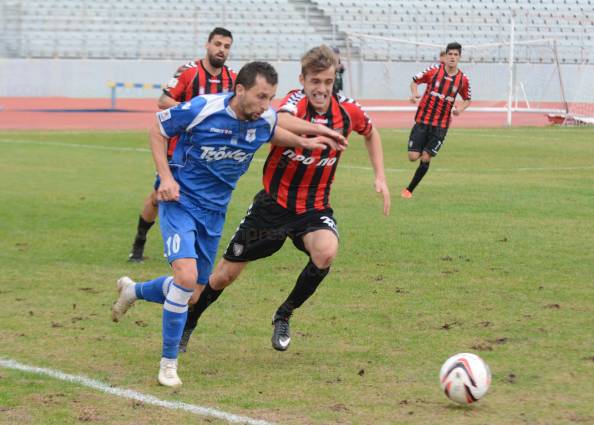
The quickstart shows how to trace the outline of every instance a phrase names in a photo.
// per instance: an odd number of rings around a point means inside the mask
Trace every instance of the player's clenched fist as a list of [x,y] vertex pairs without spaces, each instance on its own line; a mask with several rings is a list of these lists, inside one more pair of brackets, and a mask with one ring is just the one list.
[[171,178],[162,179],[158,189],[158,200],[163,201],[175,201],[179,200],[179,186],[175,180]]

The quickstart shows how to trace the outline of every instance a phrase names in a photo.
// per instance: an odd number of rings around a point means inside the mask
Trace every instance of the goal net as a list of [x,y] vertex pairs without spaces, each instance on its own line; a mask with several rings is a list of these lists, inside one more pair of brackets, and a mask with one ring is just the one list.
[[[594,124],[594,102],[592,90],[592,66],[585,63],[562,63],[566,58],[560,58],[555,39],[513,40],[513,30],[511,34],[503,35],[492,43],[473,44],[463,44],[462,56],[459,67],[470,78],[473,102],[469,112],[486,113],[507,113],[507,125],[512,125],[514,114],[539,114],[552,123],[569,125]],[[381,112],[413,111],[415,107],[405,102],[409,95],[411,76],[439,61],[439,53],[445,46],[429,43],[358,33],[348,33],[346,58],[348,71],[346,89],[351,91],[353,96],[386,100],[384,104],[376,104],[366,109]],[[373,81],[373,89],[366,85]]]

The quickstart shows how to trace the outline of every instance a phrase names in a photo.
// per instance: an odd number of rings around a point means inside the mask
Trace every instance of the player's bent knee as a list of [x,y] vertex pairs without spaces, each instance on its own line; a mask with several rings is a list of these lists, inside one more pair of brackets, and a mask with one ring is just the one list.
[[239,274],[229,270],[225,270],[220,273],[217,277],[217,285],[218,289],[222,289],[228,286],[236,280]]
[[420,155],[421,157],[420,153],[416,152],[410,152],[409,151],[408,156],[409,161],[413,162],[419,159]]
[[432,157],[429,153],[425,152],[424,151],[420,159],[424,162],[428,162],[427,163],[431,161]]
[[[217,275],[216,283],[216,287],[215,289],[221,289],[225,288],[233,283],[237,277],[238,275],[227,271],[223,271]],[[210,285],[213,286],[213,289],[215,285]]]
[[158,202],[157,193],[156,191],[152,191],[150,195],[146,198],[145,202],[145,206],[149,207],[148,206],[156,208],[158,207]]
[[322,270],[330,267],[337,253],[336,250],[326,250],[328,251],[321,252],[311,256],[311,260],[317,268]]
[[177,284],[186,288],[195,288],[198,275],[195,266],[193,267],[175,266],[174,264],[173,268],[174,282]]

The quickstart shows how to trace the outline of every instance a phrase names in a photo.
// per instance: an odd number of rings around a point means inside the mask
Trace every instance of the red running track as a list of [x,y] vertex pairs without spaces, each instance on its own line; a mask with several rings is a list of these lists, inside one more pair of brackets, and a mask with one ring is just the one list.
[[[155,99],[118,99],[116,112],[110,111],[111,99],[41,98],[19,97],[0,97],[0,130],[146,130],[150,125],[157,110]],[[453,117],[452,127],[467,128],[490,127],[502,127],[506,125],[506,113],[484,113],[466,112],[458,117]],[[369,114],[377,128],[409,128],[413,125],[414,112],[370,112]],[[540,126],[549,125],[545,114],[523,113],[514,113],[513,122],[514,126]],[[412,106],[405,101],[371,100],[359,102],[364,106]],[[494,106],[493,102],[482,102],[482,106]],[[472,106],[481,106],[481,102],[474,102]],[[497,106],[501,106],[503,102],[499,102]]]

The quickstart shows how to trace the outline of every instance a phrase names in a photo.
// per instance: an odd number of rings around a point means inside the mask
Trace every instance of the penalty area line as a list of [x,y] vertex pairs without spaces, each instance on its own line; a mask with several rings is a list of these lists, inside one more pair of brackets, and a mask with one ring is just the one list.
[[251,418],[225,412],[217,409],[195,405],[183,402],[162,400],[154,396],[123,388],[113,387],[108,384],[80,375],[67,374],[57,370],[27,365],[11,359],[0,358],[0,367],[30,373],[48,376],[52,378],[97,390],[104,393],[122,398],[134,400],[150,405],[161,407],[166,409],[183,411],[197,415],[208,417],[212,417],[232,423],[255,425],[274,425],[270,422]]

